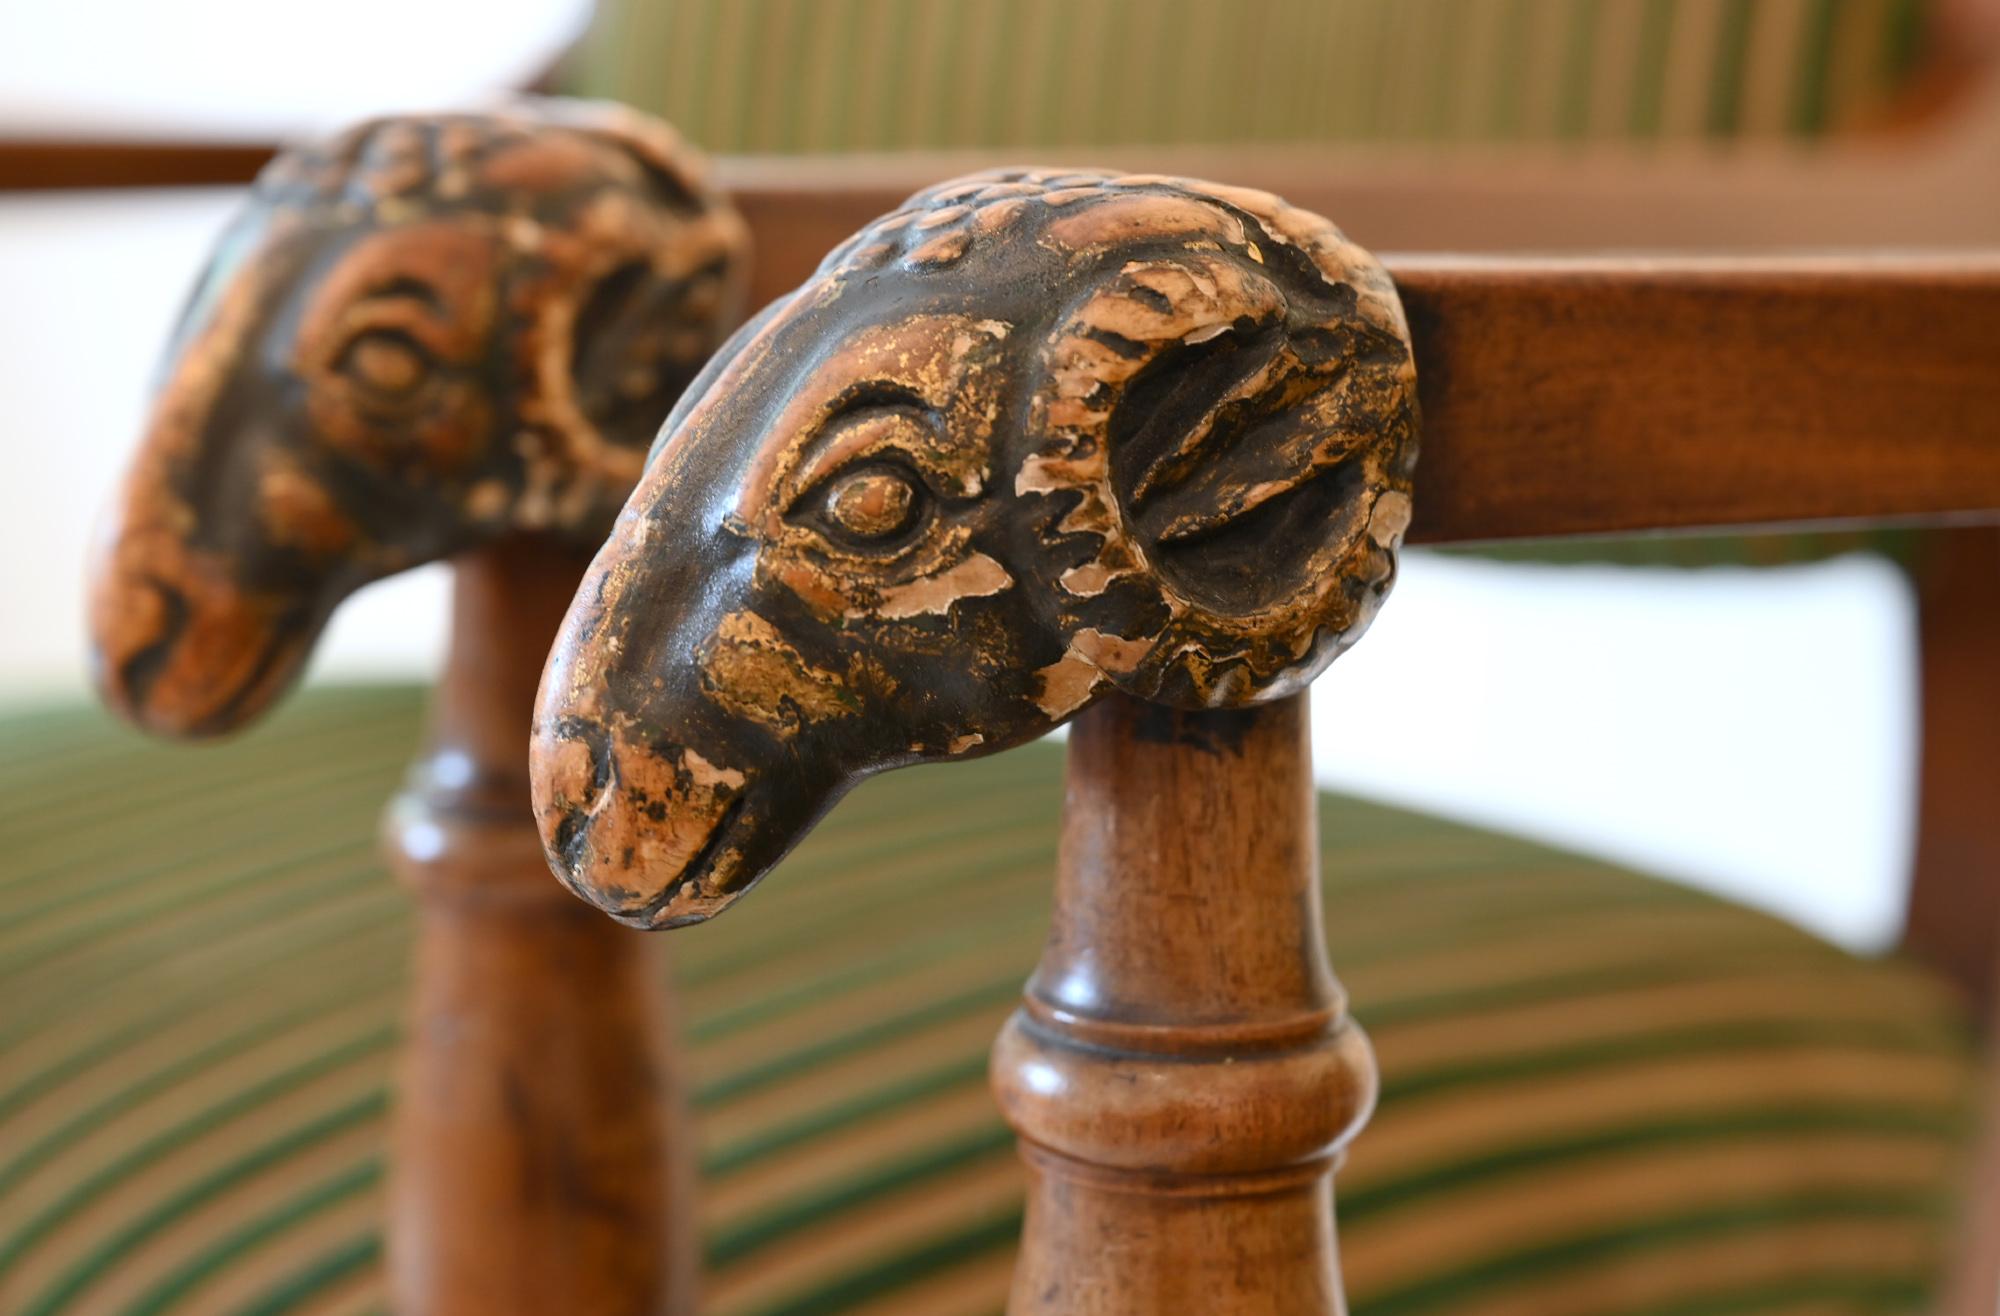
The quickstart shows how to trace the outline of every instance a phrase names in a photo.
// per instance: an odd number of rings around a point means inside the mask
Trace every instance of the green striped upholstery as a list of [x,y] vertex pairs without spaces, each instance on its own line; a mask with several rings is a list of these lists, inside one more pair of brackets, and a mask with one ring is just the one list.
[[[1940,992],[1910,968],[1853,959],[1777,922],[1667,884],[1498,836],[1332,796],[1322,804],[1334,955],[1382,1058],[1384,1104],[1340,1179],[1344,1258],[1360,1316],[1638,1316],[1916,1311],[1940,1265],[1971,1108],[1972,1055]],[[10,1315],[381,1311],[378,1197],[388,1079],[411,939],[408,903],[374,858],[373,823],[414,742],[421,700],[414,690],[311,691],[246,740],[210,751],[143,744],[83,710],[15,715],[0,727],[0,1309]],[[1038,746],[981,763],[891,774],[845,802],[745,911],[672,937],[698,1087],[714,1312],[991,1316],[1000,1309],[1020,1197],[1018,1165],[984,1091],[984,1051],[1040,945],[1059,794],[1059,751]]]
[[710,150],[734,153],[1269,142],[1674,139],[1817,134],[1878,114],[1915,68],[1925,6],[1914,0],[1187,0],[604,0],[570,75],[573,88],[661,113]]

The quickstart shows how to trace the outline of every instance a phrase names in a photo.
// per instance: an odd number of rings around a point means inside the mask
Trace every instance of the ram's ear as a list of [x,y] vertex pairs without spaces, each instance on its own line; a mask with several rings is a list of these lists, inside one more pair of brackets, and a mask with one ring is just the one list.
[[[594,159],[588,187],[564,215],[579,258],[566,329],[567,384],[581,414],[609,449],[622,453],[642,453],[691,379],[740,317],[748,265],[748,230],[726,199],[708,186],[706,160],[663,121],[612,103],[524,96],[508,103],[511,113],[587,141]],[[638,470],[619,461],[616,470],[629,482]]]
[[1108,424],[1113,486],[1130,533],[1168,585],[1198,606],[1225,615],[1247,615],[1280,605],[1325,572],[1362,534],[1373,503],[1371,486],[1385,474],[1370,458],[1390,430],[1409,428],[1408,404],[1398,367],[1408,356],[1399,343],[1353,323],[1318,328],[1302,343],[1286,316],[1241,324],[1161,353],[1127,386]]
[[1161,627],[1141,660],[1105,674],[1127,692],[1188,707],[1244,703],[1294,690],[1359,633],[1388,584],[1408,510],[1409,467],[1414,451],[1414,379],[1407,342],[1357,312],[1355,295],[1295,261],[1262,259],[1262,249],[1184,250],[1155,260],[1129,262],[1074,308],[1052,344],[1055,392],[1082,404],[1063,412],[1103,445],[1110,506],[1102,510],[1109,537],[1100,575],[1135,574],[1159,591]]
[[572,331],[570,371],[578,407],[601,436],[614,447],[643,451],[714,344],[714,335],[698,316],[689,315],[688,298],[697,294],[686,279],[665,275],[644,252],[634,251],[595,278],[579,295]]

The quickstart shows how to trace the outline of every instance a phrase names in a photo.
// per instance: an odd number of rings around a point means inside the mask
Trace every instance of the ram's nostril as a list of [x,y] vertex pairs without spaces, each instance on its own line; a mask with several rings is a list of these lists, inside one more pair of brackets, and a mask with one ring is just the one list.
[[[564,786],[582,786],[570,796],[575,800],[589,799],[591,808],[611,785],[614,771],[609,733],[596,721],[576,715],[559,717],[547,733],[566,750],[554,766],[557,771],[582,778],[582,782],[563,782]],[[584,753],[579,758],[571,747],[580,748]]]
[[588,811],[578,806],[571,806],[565,810],[557,821],[553,838],[553,848],[566,874],[575,875],[582,866],[589,821]]
[[588,719],[572,716],[559,719],[543,730],[537,749],[544,833],[550,854],[567,877],[579,879],[587,862],[590,825],[612,787],[615,774],[608,735],[600,725]]
[[[127,714],[144,721],[151,695],[187,628],[193,612],[183,592],[151,574],[135,573],[117,578],[117,584],[101,587],[97,608],[116,623],[100,622],[95,640],[108,697]],[[134,646],[116,633],[121,629],[131,636],[144,634],[144,641]],[[124,640],[126,652],[116,651]]]

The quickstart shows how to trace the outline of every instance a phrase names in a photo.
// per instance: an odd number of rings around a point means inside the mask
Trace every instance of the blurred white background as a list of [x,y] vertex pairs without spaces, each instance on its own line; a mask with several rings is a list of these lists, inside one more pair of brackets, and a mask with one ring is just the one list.
[[114,135],[265,139],[333,125],[374,111],[442,106],[526,84],[543,73],[588,21],[589,0],[345,0],[339,5],[307,5],[265,0],[0,0],[0,124],[10,135],[92,132]]
[[[1416,553],[1374,633],[1315,688],[1317,754],[1321,779],[1345,790],[1498,825],[1689,881],[1782,913],[1854,947],[1880,947],[1896,932],[1911,838],[1915,741],[1913,609],[1898,573],[1865,557],[1800,568],[1666,572],[1507,565]],[[0,197],[0,536],[0,706],[83,697],[80,583],[91,523],[136,434],[157,352],[209,242],[241,194],[218,190]],[[583,17],[577,0],[494,0],[483,6],[356,0],[339,13],[236,0],[59,6],[0,0],[0,126],[13,133],[89,130],[256,138],[327,126],[375,109],[446,105],[533,77]],[[441,651],[446,575],[435,567],[370,589],[339,613],[309,679],[426,678]],[[296,50],[293,62],[240,58],[245,45]]]

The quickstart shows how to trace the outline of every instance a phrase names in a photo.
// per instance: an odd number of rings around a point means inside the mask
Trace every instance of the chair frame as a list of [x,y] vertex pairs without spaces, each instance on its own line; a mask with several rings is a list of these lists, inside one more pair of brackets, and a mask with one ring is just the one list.
[[[1988,1009],[2000,930],[1991,918],[2000,871],[2000,826],[1977,804],[2000,796],[1990,672],[2000,669],[2000,559],[1991,554],[2000,498],[2000,257],[1977,254],[1907,258],[1596,259],[1385,257],[1410,316],[1426,428],[1412,540],[1446,545],[1531,537],[1890,523],[1933,528],[1945,567],[1925,589],[1926,725],[1956,728],[1926,743],[1926,825],[1907,947],[1960,984],[1974,1008]],[[1089,1316],[1168,1310],[1190,1288],[1161,1288],[1161,1275],[1193,1276],[1216,1312],[1340,1311],[1329,1187],[1334,1164],[1373,1092],[1373,1063],[1354,1049],[1335,994],[1297,966],[1325,963],[1307,865],[1254,861],[1249,830],[1215,836],[1172,819],[1258,816],[1286,835],[1285,783],[1310,780],[1304,743],[1280,734],[1219,735],[1205,713],[1171,736],[1134,734],[1132,708],[1115,699],[1081,719],[1071,750],[1070,802],[1050,953],[995,1050],[995,1092],[1023,1139],[1032,1190],[1011,1313]],[[1169,941],[1216,921],[1188,914],[1195,875],[1220,872],[1267,916],[1236,926],[1220,954],[1253,971],[1205,980],[1187,934],[1188,980],[1170,985],[1149,972],[1132,933]],[[786,236],[853,198],[845,187],[823,207],[795,192],[764,195],[735,192],[764,244],[759,278],[785,284],[811,273]],[[2000,1177],[1988,1175],[1951,1286],[1953,1316],[1986,1316],[1997,1298],[1994,1227]],[[1097,973],[1109,1015],[1079,1017],[1052,1010],[1033,985],[1080,971]],[[1170,1092],[1141,1110],[1125,1094],[1142,1056],[1172,1057]],[[1201,772],[1201,756],[1158,745],[1204,738],[1241,745]],[[1271,723],[1303,717],[1297,698],[1267,709]],[[1247,1100],[1258,1104],[1255,1130],[1233,1118]],[[1188,991],[1206,990],[1211,1011],[1190,1013]],[[1298,1161],[1298,1148],[1318,1135],[1325,1155]],[[1278,1039],[1245,1051],[1242,1027]],[[1296,1018],[1316,1021],[1302,1036],[1284,1030]],[[1312,1071],[1316,1101],[1291,1066]],[[1202,1013],[1232,1017],[1220,1032]]]
[[[1956,109],[1895,152],[1861,141],[1810,155],[1774,148],[1660,161],[1523,151],[1518,159],[1387,165],[1377,156],[1314,151],[1093,153],[1136,169],[1228,177],[1335,216],[1357,239],[1414,253],[1384,257],[1410,310],[1426,423],[1413,541],[1443,544],[1543,536],[1885,523],[1923,527],[1918,589],[1924,689],[1920,830],[1904,947],[1956,982],[1993,1018],[2000,952],[2000,708],[1989,679],[2000,664],[2000,257],[1972,252],[1911,257],[1461,258],[1421,252],[1539,247],[1771,251],[1795,246],[1993,246],[2000,228],[2000,83],[1982,58],[1955,87]],[[719,175],[752,225],[759,256],[752,305],[799,283],[841,237],[921,185],[990,161],[948,156],[859,162],[725,161]],[[502,663],[480,674],[456,659],[439,693],[441,735],[482,740],[518,723],[566,584],[501,597],[490,586],[498,559],[459,563],[463,635],[518,637]],[[63,143],[0,148],[6,186],[220,182],[246,177],[269,152],[260,144],[163,148]],[[2000,1300],[2000,1084],[1993,1089],[1981,1197],[1947,1299],[1953,1316],[1987,1316]],[[420,1017],[443,1024],[501,980],[525,981],[579,1019],[585,994],[501,955],[466,955],[461,978],[419,986]],[[451,1235],[476,1239],[474,1205],[400,1209],[397,1246],[419,1272]],[[516,848],[531,837],[522,817],[462,843],[473,868],[547,880]],[[426,1130],[405,1134],[397,1201],[449,1200]],[[462,949],[488,945],[487,912],[426,898]],[[638,1009],[655,969],[642,963],[609,973],[608,999]],[[418,1048],[407,1081],[448,1083],[464,1055]],[[519,1131],[484,1126],[448,1162],[460,1166],[501,1150]],[[1064,1275],[1088,1263],[1052,1234],[1040,1256]],[[1993,4],[1969,0],[1959,21],[1990,37]],[[1090,927],[1100,893],[1082,892],[1064,915]],[[686,1311],[692,1300],[677,1286],[661,1310]],[[627,1292],[659,1294],[657,1275]],[[493,1310],[439,1302],[423,1310]],[[1296,763],[1284,749],[1262,765]]]

